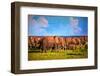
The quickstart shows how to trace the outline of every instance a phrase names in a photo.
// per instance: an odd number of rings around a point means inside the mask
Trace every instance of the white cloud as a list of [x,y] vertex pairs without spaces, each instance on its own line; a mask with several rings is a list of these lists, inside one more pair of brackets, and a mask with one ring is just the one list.
[[39,18],[37,21],[41,26],[42,27],[48,27],[48,22],[46,18],[42,16],[40,17]]
[[29,21],[29,26],[30,28],[28,29],[32,31],[29,33],[33,33],[35,35],[42,35],[46,34],[47,36],[47,32],[46,29],[48,26],[48,20],[43,16],[41,16],[37,19],[36,19],[32,16],[31,15],[28,17]]
[[77,18],[73,17],[71,17],[70,20],[70,25],[73,30],[73,33],[77,34],[81,32],[82,30],[79,26],[79,20]]

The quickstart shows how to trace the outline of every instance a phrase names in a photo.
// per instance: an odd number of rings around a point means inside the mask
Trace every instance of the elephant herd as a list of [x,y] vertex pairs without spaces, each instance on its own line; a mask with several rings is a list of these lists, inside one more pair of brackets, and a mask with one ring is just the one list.
[[73,37],[75,36],[70,37],[66,37],[56,36],[29,36],[28,39],[28,48],[31,49],[39,49],[43,52],[47,52],[49,50],[55,51],[63,49],[61,50],[72,50],[84,48],[87,49],[88,47],[88,37],[86,36],[79,36]]

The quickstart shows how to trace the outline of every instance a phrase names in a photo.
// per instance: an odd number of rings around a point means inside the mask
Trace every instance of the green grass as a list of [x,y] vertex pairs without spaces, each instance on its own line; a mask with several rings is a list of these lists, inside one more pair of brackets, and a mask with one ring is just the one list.
[[[76,59],[83,58],[87,58],[88,56],[87,57],[88,54],[86,50],[64,50],[56,51],[56,50],[52,52],[50,51],[52,50],[47,50],[49,51],[45,53],[45,52],[40,53],[42,52],[28,52],[28,60],[48,60],[61,59]],[[31,49],[31,51],[32,51],[32,50]],[[35,51],[36,51],[36,50],[35,49]]]

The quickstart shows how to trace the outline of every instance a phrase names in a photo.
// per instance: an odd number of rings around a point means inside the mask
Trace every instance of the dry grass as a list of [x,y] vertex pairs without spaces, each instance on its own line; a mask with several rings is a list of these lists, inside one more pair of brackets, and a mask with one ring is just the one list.
[[40,53],[42,52],[29,52],[28,55],[28,60],[48,60],[61,59],[73,59],[86,58],[88,57],[88,54],[86,50],[64,50],[56,51],[56,50],[52,52],[50,51],[52,50],[48,50],[48,52],[44,53],[46,52]]

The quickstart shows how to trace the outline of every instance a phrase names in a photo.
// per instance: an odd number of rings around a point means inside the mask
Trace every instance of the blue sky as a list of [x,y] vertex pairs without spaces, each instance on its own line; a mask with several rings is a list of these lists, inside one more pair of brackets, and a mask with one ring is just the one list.
[[85,36],[83,35],[87,36],[88,34],[88,18],[86,17],[81,17],[67,16],[47,16],[43,15],[45,16],[33,15],[28,15],[28,36]]

